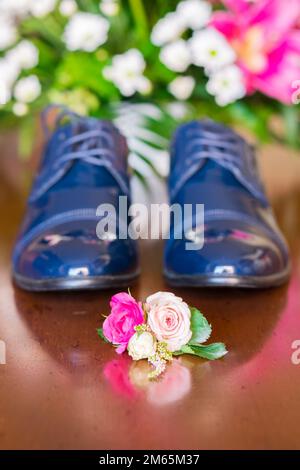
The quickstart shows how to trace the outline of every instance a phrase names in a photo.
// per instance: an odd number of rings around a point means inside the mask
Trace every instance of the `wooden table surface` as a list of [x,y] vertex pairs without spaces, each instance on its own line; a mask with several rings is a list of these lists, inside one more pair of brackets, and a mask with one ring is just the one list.
[[[292,363],[292,343],[300,337],[300,156],[289,154],[278,146],[270,145],[261,150],[262,172],[280,224],[290,244],[293,267],[292,277],[288,285],[270,290],[174,289],[190,304],[199,307],[213,325],[213,340],[225,341],[230,353],[221,361],[209,362],[187,357],[175,361],[161,381],[149,383],[146,379],[147,364],[133,363],[126,357],[117,357],[112,348],[98,340],[95,329],[102,323],[101,314],[107,314],[109,298],[115,291],[34,294],[22,291],[12,284],[10,274],[10,251],[21,219],[32,165],[18,160],[14,136],[1,136],[0,141],[1,154],[0,161],[0,339],[6,343],[6,365],[0,365],[0,448],[5,449],[114,449],[244,448],[300,448],[300,366]],[[161,274],[162,243],[158,241],[144,241],[141,247],[142,276],[132,290],[134,297],[143,298],[157,290],[167,290]],[[155,189],[156,200],[160,193]]]

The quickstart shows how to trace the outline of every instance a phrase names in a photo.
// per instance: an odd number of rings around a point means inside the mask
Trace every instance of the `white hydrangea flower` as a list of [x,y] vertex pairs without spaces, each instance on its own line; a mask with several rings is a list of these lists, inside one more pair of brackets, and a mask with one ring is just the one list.
[[115,0],[102,0],[100,3],[99,7],[103,14],[104,14],[107,16],[116,16],[119,12],[120,8],[119,3]]
[[7,60],[13,64],[16,67],[20,69],[29,69],[34,67],[38,64],[39,56],[39,52],[36,46],[31,42],[27,40],[23,40],[13,49],[9,51],[6,55]]
[[62,15],[68,17],[73,15],[77,10],[77,2],[76,4],[75,0],[62,0],[59,5],[59,10]]
[[33,75],[20,79],[16,84],[14,90],[14,96],[16,100],[22,103],[31,103],[40,95],[41,91],[41,85],[39,80],[37,76]]
[[154,27],[151,34],[151,40],[154,45],[159,46],[163,45],[169,42],[179,38],[185,29],[185,27],[180,16],[176,12],[172,12],[167,14],[167,15],[159,20]]
[[29,109],[27,104],[21,102],[17,102],[13,104],[12,110],[15,115],[20,117],[25,115],[27,114]]
[[122,95],[126,96],[130,96],[137,92],[144,94],[151,92],[151,82],[143,75],[146,65],[143,56],[139,50],[135,49],[131,49],[123,54],[117,55],[113,57],[111,66],[108,66],[103,69],[103,74],[106,79],[112,81],[119,89]]
[[175,98],[179,100],[185,100],[189,98],[195,86],[195,79],[191,76],[180,76],[176,78],[168,85],[168,90],[172,93]]
[[182,19],[185,24],[187,28],[195,29],[199,29],[207,25],[211,16],[212,11],[212,7],[207,1],[201,0],[184,0],[178,4],[176,11]]
[[221,68],[234,62],[236,58],[235,52],[226,40],[224,36],[216,30],[212,28],[208,28],[201,31],[196,31],[190,41],[191,50],[194,64],[205,68],[207,72],[216,70]]
[[57,0],[29,0],[29,11],[33,16],[38,17],[43,17],[47,15],[52,12],[55,8],[56,6]]
[[1,14],[0,22],[1,20],[0,29],[0,50],[3,50],[12,45],[17,39],[17,30],[15,26],[10,18],[4,14],[3,17]]
[[242,73],[238,66],[234,65],[231,65],[224,68],[213,73],[210,77],[208,82],[206,86],[207,91],[211,94],[215,96],[215,100],[219,106],[224,106],[237,100],[245,96],[246,94],[246,88],[244,82]]
[[89,52],[93,51],[106,42],[109,28],[109,21],[99,15],[81,12],[77,12],[70,20],[65,29],[63,37],[67,48],[72,51],[77,50],[83,50]]
[[186,70],[191,63],[191,54],[190,49],[187,42],[182,39],[178,40],[166,45],[161,49],[160,54],[160,58],[161,62],[165,64],[169,69],[178,72],[182,72]]

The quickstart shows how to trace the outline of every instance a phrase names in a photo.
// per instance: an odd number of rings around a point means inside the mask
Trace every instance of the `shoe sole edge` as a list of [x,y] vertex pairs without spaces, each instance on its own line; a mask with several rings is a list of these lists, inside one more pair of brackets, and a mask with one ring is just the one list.
[[60,278],[38,280],[25,277],[16,273],[13,273],[13,278],[17,286],[27,291],[35,292],[58,291],[92,290],[97,290],[124,287],[128,287],[128,284],[136,280],[140,274],[140,270],[130,274],[116,275],[108,275],[88,277],[80,279]]
[[289,265],[286,269],[278,273],[267,276],[219,276],[197,275],[177,275],[166,270],[164,270],[164,276],[168,284],[175,287],[192,287],[190,288],[205,287],[246,288],[248,289],[277,287],[284,284],[289,280],[291,270]]

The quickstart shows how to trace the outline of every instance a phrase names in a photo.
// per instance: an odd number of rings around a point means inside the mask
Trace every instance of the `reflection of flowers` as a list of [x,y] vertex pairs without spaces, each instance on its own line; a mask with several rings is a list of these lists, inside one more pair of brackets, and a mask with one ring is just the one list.
[[180,400],[188,393],[191,388],[191,375],[190,370],[179,362],[179,360],[174,360],[160,380],[155,382],[151,382],[147,390],[147,400],[153,404],[163,406]]
[[132,361],[127,357],[123,357],[111,361],[106,364],[103,372],[105,377],[108,381],[115,392],[119,394],[128,398],[132,398],[136,397],[137,393],[137,389],[133,385],[130,380],[129,375],[129,368]]
[[183,398],[189,391],[191,387],[191,374],[189,369],[181,363],[178,359],[173,361],[166,371],[162,378],[158,381],[151,381],[149,378],[149,365],[146,361],[132,362],[127,357],[123,357],[111,361],[106,364],[104,368],[104,375],[114,391],[118,394],[126,398],[135,398],[143,392],[147,400],[152,404],[162,406],[175,402]]

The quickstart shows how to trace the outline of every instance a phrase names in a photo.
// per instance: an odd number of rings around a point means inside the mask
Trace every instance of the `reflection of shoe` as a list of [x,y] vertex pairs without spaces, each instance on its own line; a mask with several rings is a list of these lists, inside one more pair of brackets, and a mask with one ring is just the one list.
[[[167,241],[165,249],[165,275],[170,284],[184,286],[217,286],[266,287],[281,284],[287,280],[290,270],[288,250],[285,242],[277,226],[271,209],[258,176],[253,149],[241,137],[225,126],[209,121],[194,121],[179,127],[174,138],[172,149],[169,187],[171,204],[178,203],[183,208],[183,204],[204,204],[204,227],[195,227],[195,213],[184,229],[185,235],[181,241],[175,235],[177,227],[171,224],[171,239]],[[204,247],[195,251],[186,249],[186,242],[197,242],[204,236]]]
[[[100,204],[111,204],[115,209],[115,221],[118,235],[118,218],[119,196],[129,196],[129,184],[127,170],[127,148],[125,140],[112,123],[91,118],[82,118],[64,110],[57,118],[56,127],[46,147],[39,172],[30,195],[25,219],[13,255],[13,275],[18,285],[29,290],[55,290],[114,287],[128,284],[137,274],[137,252],[135,242],[130,239],[119,240],[114,232],[99,239],[96,234],[96,228],[100,218],[95,211]],[[126,229],[129,220],[125,220]]]

